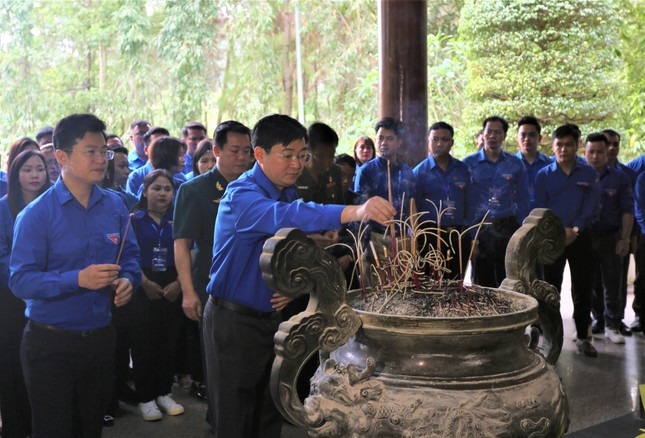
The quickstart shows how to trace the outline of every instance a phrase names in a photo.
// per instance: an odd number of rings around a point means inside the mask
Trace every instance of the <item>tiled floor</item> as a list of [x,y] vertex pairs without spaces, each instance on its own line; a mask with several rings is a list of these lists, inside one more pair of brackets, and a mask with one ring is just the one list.
[[[594,343],[599,353],[598,358],[588,358],[578,354],[571,338],[575,329],[571,318],[572,308],[568,279],[566,277],[561,307],[565,326],[565,340],[562,353],[556,368],[563,381],[570,405],[571,423],[569,430],[571,432],[624,415],[638,409],[638,383],[645,383],[645,337],[640,333],[628,339],[625,345],[614,345],[600,337],[595,339]],[[209,429],[205,422],[205,404],[194,400],[181,389],[175,389],[176,400],[186,405],[186,413],[177,417],[165,417],[162,421],[151,423],[144,422],[136,413],[135,408],[125,405],[126,415],[117,419],[115,426],[104,430],[104,437],[109,438],[176,438],[198,438],[210,436]],[[305,431],[286,425],[283,429],[283,437],[289,438],[307,437]],[[634,316],[629,303],[625,323],[630,324]]]

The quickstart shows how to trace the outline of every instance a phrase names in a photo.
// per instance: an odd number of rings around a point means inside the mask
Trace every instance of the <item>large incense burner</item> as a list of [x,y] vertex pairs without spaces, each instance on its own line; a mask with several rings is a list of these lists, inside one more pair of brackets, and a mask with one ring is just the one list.
[[[326,251],[318,247],[299,230],[285,229],[266,242],[261,260],[265,281],[274,289],[290,296],[311,292],[308,309],[282,324],[275,337],[276,355],[271,377],[271,390],[277,406],[290,421],[309,430],[310,435],[332,437],[561,437],[566,431],[569,423],[567,402],[561,382],[553,367],[562,347],[562,323],[559,311],[559,296],[555,288],[537,279],[536,266],[554,261],[564,249],[564,231],[558,218],[548,210],[535,209],[513,237],[506,252],[506,278],[499,289],[485,289],[489,294],[512,305],[503,313],[453,317],[422,317],[396,316],[355,310],[346,303],[346,281],[338,265]],[[318,351],[321,366],[312,380],[310,394],[303,405],[298,397],[296,383],[301,368]],[[538,320],[542,335],[540,342],[527,343],[527,329]]]

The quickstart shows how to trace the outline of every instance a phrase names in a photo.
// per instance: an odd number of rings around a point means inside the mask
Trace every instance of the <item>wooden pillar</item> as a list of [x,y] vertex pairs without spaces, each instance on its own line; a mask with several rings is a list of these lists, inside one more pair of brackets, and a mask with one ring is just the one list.
[[390,116],[404,121],[406,132],[401,159],[411,165],[415,165],[427,156],[427,144],[426,135],[428,120],[427,105],[427,0],[378,0],[379,42],[379,118]]

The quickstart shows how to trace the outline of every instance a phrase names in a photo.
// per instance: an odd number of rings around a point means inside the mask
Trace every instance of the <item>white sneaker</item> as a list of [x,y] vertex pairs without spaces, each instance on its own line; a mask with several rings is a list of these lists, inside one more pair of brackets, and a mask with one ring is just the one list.
[[162,419],[162,414],[154,400],[144,403],[139,403],[138,407],[141,415],[145,421],[157,421]]
[[165,413],[172,416],[177,415],[184,413],[184,407],[176,402],[172,399],[170,394],[162,396],[156,398],[156,402],[160,410]]
[[606,328],[605,331],[605,337],[615,344],[623,344],[625,343],[625,339],[618,329],[614,329]]

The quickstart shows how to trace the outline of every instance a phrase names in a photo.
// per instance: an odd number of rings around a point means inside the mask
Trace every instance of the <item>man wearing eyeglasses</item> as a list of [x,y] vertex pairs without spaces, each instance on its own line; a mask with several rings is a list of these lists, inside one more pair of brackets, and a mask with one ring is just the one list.
[[[427,222],[427,227],[441,231],[440,236],[443,241],[434,240],[426,242],[443,255],[449,272],[436,272],[445,278],[462,279],[467,266],[471,245],[470,233],[465,232],[468,224],[467,198],[472,181],[471,173],[468,166],[450,154],[453,145],[454,128],[445,122],[436,122],[428,130],[428,146],[429,156],[413,170],[417,180],[416,201],[418,211],[423,213],[418,222]],[[426,246],[421,249],[425,254],[430,247]]]
[[109,159],[113,158],[114,151],[108,149],[105,140],[105,124],[94,115],[76,114],[60,119],[54,131],[54,146],[62,171],[61,176],[51,188],[22,211],[16,220],[9,286],[16,296],[26,301],[28,321],[24,331],[21,349],[21,359],[32,412],[33,436],[62,437],[78,436],[99,437],[103,426],[103,417],[112,392],[115,333],[111,323],[111,305],[122,306],[130,300],[133,288],[140,282],[139,251],[133,231],[128,232],[129,214],[119,196],[98,187],[104,177]]
[[147,120],[135,120],[130,127],[130,140],[134,147],[134,150],[128,155],[128,159],[131,171],[133,171],[145,165],[148,159],[145,149],[144,140],[144,136],[151,126]]
[[207,129],[203,124],[195,121],[192,121],[185,124],[181,131],[182,135],[181,140],[186,146],[185,163],[183,171],[184,175],[192,171],[192,159],[198,144],[203,140],[207,138]]
[[307,203],[297,198],[295,183],[312,156],[307,147],[307,131],[298,121],[288,116],[275,114],[261,119],[254,127],[251,138],[256,164],[236,180],[229,183],[220,203],[215,228],[211,274],[207,290],[210,297],[204,310],[203,327],[206,356],[208,392],[211,403],[214,436],[220,438],[249,436],[280,437],[282,419],[272,401],[268,387],[270,370],[274,355],[273,337],[282,319],[279,311],[288,303],[288,299],[265,285],[259,265],[264,242],[282,228],[297,227],[308,233],[339,228],[341,224],[353,221],[372,220],[383,224],[396,214],[391,204],[378,196],[361,205],[351,206]]

